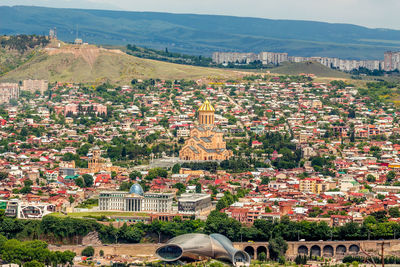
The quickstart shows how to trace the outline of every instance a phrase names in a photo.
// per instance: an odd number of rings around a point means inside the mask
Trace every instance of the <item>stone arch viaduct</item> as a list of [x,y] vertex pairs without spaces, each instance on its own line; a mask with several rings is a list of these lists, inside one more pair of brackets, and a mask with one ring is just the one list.
[[[400,240],[362,240],[360,241],[310,241],[288,242],[288,249],[286,253],[286,258],[294,259],[297,255],[318,256],[316,257],[335,258],[340,259],[347,255],[355,255],[366,256],[362,251],[371,251],[380,252],[383,241],[385,249],[398,245],[400,251]],[[268,258],[270,255],[268,246],[268,242],[235,242],[234,246],[247,252],[253,259],[257,259],[258,255],[263,252],[264,252]]]

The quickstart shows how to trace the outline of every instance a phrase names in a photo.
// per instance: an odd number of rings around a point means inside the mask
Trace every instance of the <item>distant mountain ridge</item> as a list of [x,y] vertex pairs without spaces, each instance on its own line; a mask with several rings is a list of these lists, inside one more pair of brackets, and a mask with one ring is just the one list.
[[12,7],[0,6],[0,34],[47,34],[50,28],[57,27],[59,40],[71,41],[75,39],[77,25],[78,27],[78,36],[90,43],[120,45],[133,44],[160,49],[167,48],[172,51],[194,54],[209,55],[216,51],[256,52],[264,51],[279,52],[286,52],[294,56],[316,56],[337,57],[345,59],[383,59],[383,53],[388,50],[400,50],[400,30],[374,29],[348,24],[336,24],[307,21],[279,20],[211,15],[176,14],[149,12],[136,12],[72,9],[63,9],[39,7],[17,6]]

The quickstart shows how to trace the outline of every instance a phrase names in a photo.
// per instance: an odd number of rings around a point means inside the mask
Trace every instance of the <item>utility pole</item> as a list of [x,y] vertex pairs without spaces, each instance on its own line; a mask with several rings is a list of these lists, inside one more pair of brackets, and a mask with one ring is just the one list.
[[383,240],[382,243],[378,243],[378,245],[381,245],[381,256],[380,254],[381,258],[381,263],[382,267],[386,266],[385,265],[385,261],[384,250],[384,245],[387,244],[391,244],[389,243],[385,243]]

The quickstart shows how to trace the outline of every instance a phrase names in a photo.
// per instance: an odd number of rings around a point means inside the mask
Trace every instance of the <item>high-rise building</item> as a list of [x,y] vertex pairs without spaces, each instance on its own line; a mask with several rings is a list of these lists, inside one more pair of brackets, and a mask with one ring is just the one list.
[[286,53],[281,53],[265,52],[261,52],[259,55],[259,60],[265,65],[271,64],[278,65],[284,62],[288,61],[288,54]]
[[395,52],[389,51],[384,53],[384,69],[385,71],[389,71],[400,70],[400,52]]
[[253,53],[247,53],[227,52],[215,52],[212,57],[213,61],[214,62],[218,64],[236,63],[241,64],[247,64],[251,62],[253,62],[259,59],[257,54]]
[[34,93],[37,91],[39,91],[42,95],[48,88],[48,81],[44,80],[34,80],[28,79],[30,80],[24,80],[23,83],[21,90],[28,91]]
[[18,84],[16,83],[0,83],[0,104],[7,103],[12,99],[18,99],[19,97],[19,93],[20,89]]

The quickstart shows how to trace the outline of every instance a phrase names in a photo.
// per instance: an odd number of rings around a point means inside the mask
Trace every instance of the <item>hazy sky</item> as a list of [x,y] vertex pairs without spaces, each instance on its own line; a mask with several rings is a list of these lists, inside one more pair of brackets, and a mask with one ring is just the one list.
[[278,19],[296,19],[322,21],[338,23],[350,23],[375,28],[383,28],[400,29],[400,0],[0,0],[0,5],[33,5],[55,7],[66,7],[100,9],[107,9],[137,11],[153,11],[179,13],[214,14],[255,17]]

